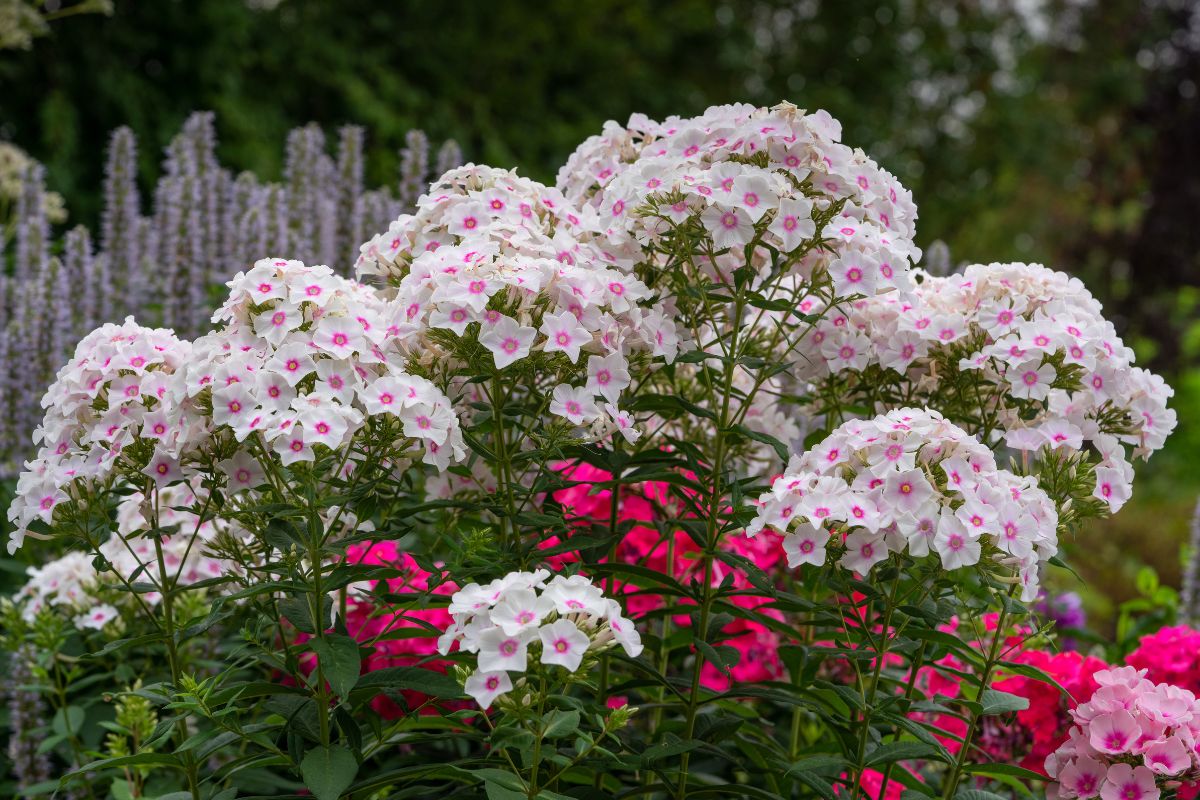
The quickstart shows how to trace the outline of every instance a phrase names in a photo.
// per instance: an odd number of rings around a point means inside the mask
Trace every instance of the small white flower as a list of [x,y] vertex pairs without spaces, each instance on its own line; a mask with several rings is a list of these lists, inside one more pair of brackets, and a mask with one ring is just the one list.
[[99,630],[119,615],[117,609],[111,605],[103,604],[97,606],[90,611],[75,617],[74,622],[77,628]]
[[474,699],[486,711],[497,698],[512,690],[513,686],[509,675],[503,670],[487,672],[478,669],[468,677],[464,683],[464,691]]
[[581,324],[575,314],[567,309],[556,315],[548,313],[544,316],[540,330],[547,338],[544,347],[544,352],[563,352],[572,363],[578,362],[581,347],[591,343],[593,339],[591,332]]
[[570,672],[577,670],[590,644],[590,638],[569,619],[559,619],[553,623],[541,627],[537,632],[542,644],[541,664],[554,664],[562,666]]
[[485,671],[509,670],[523,672],[527,665],[527,648],[530,638],[537,635],[533,629],[526,629],[515,635],[508,635],[501,627],[494,627],[479,634],[477,639],[479,647],[478,656],[479,669]]
[[593,399],[590,391],[582,387],[572,387],[566,384],[560,384],[554,389],[549,410],[553,414],[565,418],[573,424],[582,425],[598,417],[600,413],[599,408]]
[[802,522],[791,532],[784,536],[783,547],[789,568],[795,568],[805,564],[819,566],[825,563],[826,557],[826,548],[829,538],[828,532],[823,529]]
[[497,369],[502,369],[527,356],[537,332],[534,328],[519,325],[516,320],[502,315],[498,321],[485,329],[479,340],[492,354]]

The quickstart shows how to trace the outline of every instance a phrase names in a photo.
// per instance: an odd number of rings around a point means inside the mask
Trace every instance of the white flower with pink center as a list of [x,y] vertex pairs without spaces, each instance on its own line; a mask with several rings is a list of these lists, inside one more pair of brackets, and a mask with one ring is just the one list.
[[789,567],[795,568],[805,564],[820,566],[824,564],[826,559],[826,546],[829,540],[829,533],[824,529],[808,523],[801,523],[784,538],[783,545]]
[[1023,361],[1010,371],[1008,378],[1011,388],[1011,392],[1014,397],[1036,400],[1046,399],[1050,392],[1051,386],[1058,373],[1052,364],[1041,364],[1039,360]]
[[467,678],[464,688],[485,708],[501,695],[513,690],[513,684],[498,677],[526,671],[532,652],[540,664],[555,666],[576,673],[589,655],[619,646],[632,658],[643,650],[636,628],[622,614],[621,605],[605,596],[585,575],[555,576],[547,581],[549,573],[542,569],[533,573],[511,573],[484,586],[473,584],[462,587],[451,598],[449,609],[453,619],[438,641],[438,650],[445,655],[457,646],[460,651],[475,654],[476,671]]
[[616,404],[621,394],[631,384],[631,377],[627,368],[628,364],[624,356],[618,351],[605,356],[590,356],[588,360],[588,377],[586,388],[595,395],[601,395],[608,403]]
[[487,710],[496,699],[511,691],[513,687],[510,677],[506,671],[500,670],[499,671],[487,672],[478,671],[469,676],[464,683],[464,691],[474,699],[482,709]]
[[907,551],[914,558],[935,557],[947,571],[976,566],[980,561],[986,541],[1001,553],[982,567],[998,571],[1005,580],[1015,571],[1027,600],[1036,595],[1039,565],[1056,554],[1058,517],[1052,502],[1031,477],[1019,477],[998,468],[991,450],[931,410],[899,409],[869,421],[852,420],[837,428],[822,442],[795,460],[760,502],[758,516],[745,530],[751,537],[766,526],[784,535],[783,547],[790,565],[827,566],[826,549],[834,549],[837,567],[865,575],[892,553]]
[[526,357],[537,333],[535,328],[520,325],[516,320],[502,315],[499,321],[485,328],[479,339],[480,343],[491,352],[497,369],[502,369]]
[[581,348],[593,342],[593,334],[581,324],[575,314],[567,309],[557,314],[545,314],[539,331],[546,337],[544,352],[562,352],[573,364],[578,361]]
[[142,472],[153,480],[156,486],[161,488],[166,487],[175,482],[183,480],[185,476],[177,458],[166,452],[157,449],[147,465],[143,468]]
[[560,666],[574,673],[579,667],[591,643],[591,639],[570,619],[561,619],[537,629],[542,648],[540,663]]
[[599,416],[600,410],[593,398],[592,391],[585,387],[572,387],[566,384],[560,384],[554,388],[549,409],[551,414],[564,418],[573,424],[580,425],[587,423]]
[[744,247],[754,237],[755,229],[752,221],[745,211],[738,208],[711,205],[701,215],[701,222],[712,238],[714,246],[719,250]]
[[101,630],[110,622],[118,618],[119,612],[114,606],[107,604],[102,604],[80,615],[76,616],[74,620],[76,627],[82,629]]
[[528,644],[531,638],[536,636],[536,628],[527,628],[516,634],[509,634],[499,627],[494,627],[479,634],[478,664],[480,669],[485,671],[506,670],[522,672],[526,669]]

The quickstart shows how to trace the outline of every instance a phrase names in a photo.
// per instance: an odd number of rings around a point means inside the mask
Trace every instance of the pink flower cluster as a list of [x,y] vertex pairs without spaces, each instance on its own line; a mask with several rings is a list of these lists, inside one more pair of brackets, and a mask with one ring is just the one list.
[[7,519],[14,525],[8,544],[10,554],[21,546],[34,520],[50,523],[56,507],[68,499],[68,491],[75,482],[103,482],[121,465],[136,471],[146,468],[153,476],[153,465],[132,462],[125,451],[136,439],[165,437],[174,432],[172,422],[164,411],[168,405],[172,374],[191,359],[191,345],[169,331],[138,326],[131,316],[122,324],[104,324],[80,341],[72,358],[63,366],[41,402],[46,414],[34,434],[34,443],[41,446],[37,456],[21,474]]
[[387,276],[410,332],[447,331],[461,338],[472,332],[491,355],[496,369],[502,370],[535,354],[562,355],[547,365],[557,377],[549,412],[576,425],[597,425],[606,432],[618,431],[632,441],[638,437],[631,417],[620,409],[622,394],[639,372],[655,359],[673,362],[679,345],[671,310],[660,303],[640,279],[613,266],[613,258],[594,243],[595,211],[573,208],[560,192],[505,170],[470,165],[445,174],[420,201],[415,214],[403,216],[362,247],[358,274]]
[[[699,567],[701,549],[682,529],[661,535],[655,523],[688,513],[671,497],[667,483],[651,481],[622,487],[617,508],[617,524],[629,527],[616,548],[617,561],[643,566],[687,584],[704,579]],[[739,617],[722,628],[722,644],[735,648],[739,654],[738,663],[730,668],[728,675],[706,661],[700,679],[704,687],[720,692],[733,683],[779,679],[785,672],[778,652],[783,641],[779,633],[760,622]],[[561,466],[560,473],[577,483],[552,495],[563,508],[566,516],[575,526],[608,525],[611,518],[612,489],[595,486],[611,479],[609,472],[584,464]],[[778,536],[771,533],[755,539],[738,533],[722,539],[721,549],[745,558],[766,573],[776,572],[783,566]],[[729,603],[744,608],[758,608],[760,612],[782,621],[783,615],[776,610],[760,608],[768,601],[754,593],[752,584],[742,571],[717,560],[714,564],[712,583],[717,586],[728,578],[739,593],[728,597]],[[611,587],[634,618],[667,605],[663,596],[614,580]],[[682,614],[673,618],[673,624],[690,625],[690,618]],[[569,561],[569,556],[561,556],[558,563]]]
[[1144,670],[1148,679],[1158,683],[1166,683],[1200,693],[1200,632],[1186,625],[1177,625],[1163,628],[1152,634],[1142,637],[1137,647],[1126,657],[1126,663],[1140,670]]
[[[1099,452],[1095,493],[1114,513],[1129,498],[1132,472],[1123,448],[1131,447],[1135,455],[1147,456],[1161,447],[1176,423],[1176,413],[1165,404],[1173,392],[1160,377],[1132,365],[1134,356],[1102,314],[1102,308],[1079,280],[1037,264],[970,265],[963,273],[942,277],[925,276],[910,294],[872,296],[826,314],[802,346],[805,357],[800,362],[804,376],[818,382],[834,375],[840,388],[847,378],[874,366],[897,374],[910,394],[937,408],[945,369],[976,373],[987,389],[982,412],[993,419],[993,428],[1014,450],[1062,450],[1073,453],[1093,447]],[[879,378],[866,378],[862,386],[875,386]]]
[[1037,597],[1040,565],[1056,553],[1058,516],[1049,498],[1033,478],[1018,476],[997,467],[993,452],[933,410],[899,409],[870,421],[851,420],[833,431],[826,439],[799,458],[761,501],[760,513],[746,530],[751,536],[768,527],[784,534],[783,546],[790,566],[824,565],[831,542],[839,552],[838,566],[864,575],[894,552],[906,552],[917,558],[935,554],[945,569],[953,570],[978,564],[983,557],[1018,575],[1026,601]]
[[1099,671],[1092,676],[1099,686],[1089,701],[1070,711],[1074,724],[1067,741],[1046,759],[1046,771],[1055,781],[1049,794],[1062,798],[1090,798],[1099,796],[1104,800],[1158,800],[1162,788],[1200,779],[1200,754],[1196,751],[1200,734],[1200,705],[1192,692],[1172,685],[1153,682],[1145,678],[1145,673],[1130,666]]
[[[1029,700],[1029,708],[1016,712],[1014,728],[1020,729],[1016,736],[1003,722],[996,722],[990,740],[985,729],[982,745],[995,759],[1016,763],[1028,769],[1041,772],[1047,756],[1067,739],[1071,720],[1068,712],[1080,703],[1089,701],[1099,685],[1093,676],[1108,666],[1101,659],[1071,651],[1053,653],[1041,650],[1031,649],[1014,654],[1011,658],[1013,662],[1034,667],[1045,673],[1070,694],[1069,700],[1054,686],[1042,681],[1014,674],[997,681],[993,686],[995,690],[1009,693]],[[1020,742],[1019,750],[1010,748],[1013,742]]]
[[[771,266],[770,250],[795,256],[794,273],[805,280],[824,270],[831,276],[835,293],[842,297],[908,287],[908,263],[920,256],[912,241],[917,211],[906,188],[864,154],[840,143],[841,125],[823,110],[810,115],[787,103],[768,109],[743,104],[712,107],[696,118],[672,117],[660,124],[636,114],[624,129],[612,123],[579,146],[558,174],[558,185],[567,197],[597,210],[610,251],[631,264],[643,260],[642,250],[672,230],[693,224],[705,233],[712,247],[696,247],[698,254],[716,253],[715,273],[727,275],[747,260],[745,245],[757,244],[749,257],[755,267]],[[842,203],[840,214],[819,231],[813,215],[835,203]],[[818,239],[828,247],[810,247]]]

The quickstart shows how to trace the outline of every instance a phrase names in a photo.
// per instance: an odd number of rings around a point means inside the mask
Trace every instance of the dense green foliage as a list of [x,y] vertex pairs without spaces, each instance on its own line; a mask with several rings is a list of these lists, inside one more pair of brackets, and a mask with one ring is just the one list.
[[[74,221],[96,222],[103,144],[111,128],[128,123],[142,138],[143,185],[158,173],[159,152],[192,109],[217,110],[221,161],[275,179],[281,172],[283,136],[291,126],[313,119],[327,128],[352,121],[369,127],[368,183],[393,181],[404,130],[421,125],[436,138],[456,137],[473,160],[518,165],[531,176],[548,180],[568,152],[609,117],[622,121],[635,109],[654,115],[695,113],[712,102],[772,103],[783,97],[832,111],[845,124],[845,138],[863,146],[913,189],[921,210],[920,244],[945,240],[955,260],[1042,260],[1086,279],[1146,363],[1174,375],[1183,426],[1147,476],[1137,500],[1102,538],[1109,555],[1080,566],[1086,578],[1108,586],[1128,581],[1139,562],[1148,560],[1171,582],[1197,481],[1187,462],[1196,438],[1185,409],[1200,402],[1193,365],[1199,351],[1200,228],[1192,224],[1200,194],[1200,55],[1187,34],[1190,4],[1157,0],[1046,3],[1042,14],[1020,14],[1012,3],[982,4],[972,0],[860,2],[593,2],[581,4],[472,4],[450,10],[441,3],[287,0],[270,8],[242,1],[117,3],[114,15],[64,19],[30,50],[0,53],[0,138],[11,139],[48,165],[49,184],[67,198]],[[1149,523],[1169,533],[1150,544],[1137,534]],[[1140,540],[1136,559],[1129,559],[1128,537]]]

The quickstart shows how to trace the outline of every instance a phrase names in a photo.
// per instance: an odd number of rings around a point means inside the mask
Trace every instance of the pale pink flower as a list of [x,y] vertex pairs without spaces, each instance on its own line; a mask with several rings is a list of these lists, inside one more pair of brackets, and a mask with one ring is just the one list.
[[512,690],[513,686],[510,678],[507,672],[502,670],[487,672],[478,669],[470,675],[464,683],[464,691],[474,699],[486,711],[497,698]]
[[541,663],[562,666],[570,672],[577,670],[590,644],[590,638],[576,624],[568,619],[560,619],[537,630],[542,646]]

